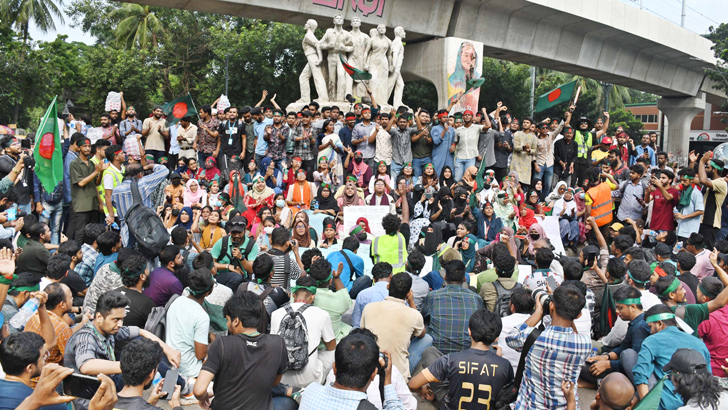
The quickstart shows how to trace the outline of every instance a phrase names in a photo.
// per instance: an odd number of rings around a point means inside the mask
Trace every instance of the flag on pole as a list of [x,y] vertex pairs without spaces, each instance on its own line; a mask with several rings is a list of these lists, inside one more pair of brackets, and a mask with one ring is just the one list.
[[360,81],[364,81],[371,80],[372,76],[370,73],[360,70],[354,67],[347,63],[347,62],[344,58],[340,52],[339,54],[340,60],[346,72],[350,76],[355,80]]
[[659,408],[660,403],[663,389],[665,383],[667,379],[667,375],[664,375],[658,382],[648,393],[632,410],[655,410]]
[[564,84],[553,90],[547,93],[542,95],[538,98],[536,106],[534,110],[535,112],[539,112],[545,110],[563,102],[569,101],[573,94],[577,80]]
[[170,125],[176,124],[178,122],[183,118],[187,116],[196,116],[198,113],[190,94],[188,94],[164,105],[163,110],[167,117],[167,119]]
[[61,133],[58,122],[57,107],[57,97],[55,97],[46,112],[41,122],[36,135],[40,137],[37,140],[33,154],[36,163],[35,172],[44,188],[48,192],[52,192],[58,184],[63,178],[63,158],[61,144]]

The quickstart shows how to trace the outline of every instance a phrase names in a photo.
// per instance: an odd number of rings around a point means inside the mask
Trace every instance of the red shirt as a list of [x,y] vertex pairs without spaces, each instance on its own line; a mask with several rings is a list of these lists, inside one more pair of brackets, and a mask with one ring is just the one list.
[[654,205],[653,206],[650,228],[654,230],[668,231],[675,230],[675,222],[673,214],[673,209],[677,204],[679,200],[679,191],[676,189],[671,187],[666,189],[673,197],[671,201],[666,200],[662,193],[659,189],[652,193]]

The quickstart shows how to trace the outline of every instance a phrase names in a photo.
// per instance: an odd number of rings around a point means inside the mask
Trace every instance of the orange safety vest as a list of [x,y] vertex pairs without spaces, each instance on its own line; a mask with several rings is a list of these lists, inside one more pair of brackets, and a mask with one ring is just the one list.
[[590,188],[587,192],[592,200],[591,212],[590,216],[594,217],[598,226],[604,226],[612,221],[613,215],[611,189],[608,183],[604,182],[594,187]]

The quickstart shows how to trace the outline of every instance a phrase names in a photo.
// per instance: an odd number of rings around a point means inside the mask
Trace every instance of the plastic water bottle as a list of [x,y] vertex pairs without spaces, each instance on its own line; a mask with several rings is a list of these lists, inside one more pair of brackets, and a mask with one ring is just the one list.
[[311,208],[314,210],[318,210],[319,208],[319,204],[317,200],[315,199],[313,199]]
[[50,215],[46,209],[43,209],[42,214],[41,212],[41,216],[45,217],[46,218],[50,218]]
[[157,371],[153,380],[152,384],[155,386],[162,382],[164,378],[163,378],[161,374]]
[[38,309],[40,302],[39,298],[32,298],[25,303],[18,312],[9,322],[10,326],[16,329],[22,329],[30,318]]

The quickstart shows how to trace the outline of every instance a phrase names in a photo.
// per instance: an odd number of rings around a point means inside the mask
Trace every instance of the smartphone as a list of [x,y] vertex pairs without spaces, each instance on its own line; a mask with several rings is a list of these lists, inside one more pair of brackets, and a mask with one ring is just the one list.
[[553,276],[547,276],[547,278],[546,279],[548,284],[552,291],[554,291],[558,286]]
[[65,395],[77,397],[90,400],[99,388],[101,384],[100,380],[94,376],[90,376],[78,373],[72,373],[63,380],[63,390]]
[[17,208],[13,208],[8,208],[7,211],[7,219],[8,221],[12,221],[16,220],[17,216]]
[[178,376],[179,376],[179,372],[178,368],[172,367],[166,373],[162,390],[162,396],[160,396],[166,400],[172,399],[171,398],[174,393],[177,382]]

